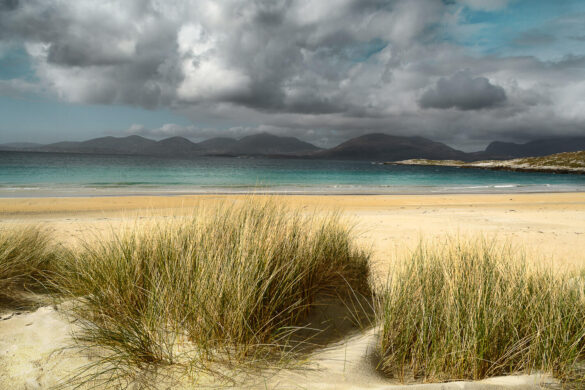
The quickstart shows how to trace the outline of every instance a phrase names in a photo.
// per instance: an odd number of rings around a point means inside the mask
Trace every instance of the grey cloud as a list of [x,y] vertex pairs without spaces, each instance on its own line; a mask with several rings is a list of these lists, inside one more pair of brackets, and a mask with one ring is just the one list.
[[43,92],[38,85],[32,83],[17,79],[11,80],[0,80],[0,96],[6,96],[16,98],[20,98],[34,93],[38,94],[42,94]]
[[131,53],[124,54],[119,52],[117,53],[110,50],[104,50],[104,48],[94,45],[88,45],[88,42],[76,42],[74,43],[56,43],[51,45],[48,52],[47,61],[51,63],[68,66],[92,66],[115,65],[119,65],[131,60]]
[[[455,2],[431,0],[344,0],[340,2],[288,0],[173,0],[127,0],[119,2],[44,0],[0,0],[0,42],[24,46],[28,52],[41,89],[67,102],[132,105],[148,108],[167,108],[189,118],[197,125],[141,130],[153,134],[180,134],[197,137],[265,130],[277,134],[298,136],[327,147],[355,135],[376,131],[425,136],[473,148],[491,138],[527,137],[531,128],[533,133],[582,131],[585,124],[585,109],[580,109],[585,93],[585,57],[569,55],[557,61],[543,61],[533,57],[481,56],[442,38],[449,28],[466,22],[456,18],[460,4],[487,11],[503,8],[507,0],[463,0]],[[17,84],[3,83],[3,89],[13,94]],[[576,27],[557,36],[581,35]],[[463,71],[453,75],[454,69],[472,69],[476,77]]]
[[502,103],[506,100],[506,92],[502,87],[492,84],[486,77],[473,77],[469,71],[459,71],[449,78],[440,78],[437,82],[435,86],[427,90],[422,96],[419,103],[422,108],[435,108],[442,109],[457,108],[461,110],[476,110],[494,107]]
[[[40,76],[63,99],[78,102],[139,105],[149,108],[216,101],[227,102],[269,112],[329,113],[342,111],[352,107],[352,103],[334,92],[357,62],[368,60],[371,52],[362,50],[373,42],[381,47],[392,41],[397,45],[407,45],[426,31],[427,24],[440,18],[442,6],[434,0],[414,0],[406,3],[395,0],[353,0],[337,4],[322,2],[313,5],[299,1],[230,1],[225,4],[205,0],[197,1],[178,0],[171,4],[137,0],[118,3],[79,1],[69,3],[51,0],[22,0],[20,5],[9,18],[0,16],[1,34],[27,42],[44,44],[44,51],[34,54]],[[207,44],[186,32],[190,26],[199,29],[207,40]],[[182,33],[186,46],[182,52],[178,44]],[[216,80],[211,77],[211,72],[223,75]]]
[[552,34],[546,32],[535,30],[532,30],[521,33],[514,41],[514,44],[521,46],[535,46],[546,45],[551,44],[557,41],[557,38]]
[[17,8],[19,4],[19,0],[1,0],[0,3],[0,10],[5,10],[9,11],[13,10]]
[[145,2],[137,1],[126,1],[117,6],[113,3],[86,2],[82,1],[69,3],[53,1],[21,0],[19,6],[9,14],[0,13],[0,37],[6,36],[18,41],[24,41],[35,65],[38,77],[62,99],[74,102],[108,104],[130,104],[151,108],[170,104],[176,92],[171,83],[181,79],[180,71],[169,60],[176,58],[176,25],[163,18],[151,7],[144,6]]

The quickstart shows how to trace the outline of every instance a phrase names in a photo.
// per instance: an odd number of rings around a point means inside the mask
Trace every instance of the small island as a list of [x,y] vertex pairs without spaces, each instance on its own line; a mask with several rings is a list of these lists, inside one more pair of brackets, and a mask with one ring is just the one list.
[[585,174],[585,151],[560,153],[546,156],[521,158],[506,160],[486,160],[470,162],[466,162],[458,160],[440,160],[418,159],[411,159],[384,163],[391,165],[412,165],[435,166],[446,166],[451,167],[514,171],[529,172],[562,173]]

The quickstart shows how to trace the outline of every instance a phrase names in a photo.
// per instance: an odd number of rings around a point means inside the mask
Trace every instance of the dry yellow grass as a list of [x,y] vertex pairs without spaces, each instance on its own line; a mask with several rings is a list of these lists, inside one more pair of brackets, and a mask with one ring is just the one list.
[[379,349],[381,357],[380,369],[388,375],[404,380],[443,381],[459,379],[481,379],[492,376],[540,372],[551,373],[562,380],[583,385],[585,380],[581,366],[585,357],[585,280],[583,273],[560,273],[548,268],[529,266],[522,252],[492,240],[478,239],[453,239],[440,246],[421,244],[393,275],[378,307],[382,328]]
[[335,214],[320,216],[309,214],[268,201],[250,199],[237,205],[225,204],[195,210],[192,217],[181,218],[118,234],[110,241],[88,241],[83,249],[76,249],[62,259],[56,281],[61,296],[79,300],[72,310],[82,329],[77,338],[82,344],[104,352],[97,368],[85,380],[104,379],[118,381],[133,380],[160,367],[174,368],[193,375],[195,381],[200,373],[226,375],[222,365],[234,371],[249,367],[279,365],[294,354],[300,338],[292,338],[314,307],[316,299],[320,294],[339,294],[347,298],[370,295],[369,278],[369,254],[356,246],[350,228]]
[[46,290],[48,279],[53,269],[56,257],[56,248],[52,245],[49,232],[45,229],[34,226],[26,226],[24,227],[16,227],[0,230],[0,307],[7,306],[16,308],[29,306],[30,303],[23,292]]

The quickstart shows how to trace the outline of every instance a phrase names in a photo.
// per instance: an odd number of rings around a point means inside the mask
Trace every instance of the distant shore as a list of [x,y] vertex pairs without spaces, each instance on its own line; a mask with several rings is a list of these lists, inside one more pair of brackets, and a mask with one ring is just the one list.
[[520,172],[537,173],[570,174],[585,175],[585,169],[581,168],[579,169],[575,169],[559,167],[550,168],[530,167],[515,166],[495,165],[475,165],[472,163],[465,163],[461,162],[453,163],[437,161],[425,162],[415,162],[406,160],[408,161],[387,162],[386,165],[401,165],[406,166],[410,165],[423,166],[437,166],[458,168],[503,171]]
[[467,162],[456,160],[441,160],[419,159],[413,159],[384,163],[388,165],[417,166],[435,166],[476,169],[491,170],[522,172],[528,172],[562,174],[585,174],[585,151],[559,153],[551,155],[538,157],[530,157],[505,160],[490,160]]

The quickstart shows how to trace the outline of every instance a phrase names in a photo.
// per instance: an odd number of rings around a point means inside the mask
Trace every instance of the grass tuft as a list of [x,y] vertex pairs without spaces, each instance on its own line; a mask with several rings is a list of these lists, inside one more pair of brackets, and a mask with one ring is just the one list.
[[76,306],[75,315],[80,320],[81,332],[78,337],[85,345],[96,346],[106,351],[104,361],[119,373],[134,372],[138,369],[166,366],[181,367],[196,373],[211,373],[218,362],[234,368],[282,358],[295,331],[312,310],[319,293],[369,295],[369,254],[354,246],[351,229],[336,214],[320,217],[282,206],[272,201],[248,200],[241,204],[228,204],[197,210],[192,218],[170,221],[147,228],[143,226],[116,236],[114,240],[88,243],[82,251],[72,254],[59,272],[61,291],[66,296],[79,298],[81,304]]
[[508,247],[483,240],[459,240],[440,246],[427,247],[421,244],[400,270],[394,274],[381,300],[379,317],[382,327],[379,349],[381,358],[380,369],[387,375],[405,381],[420,380],[433,382],[462,379],[481,379],[492,376],[520,373],[547,372],[563,380],[584,380],[578,371],[585,355],[585,285],[583,276],[574,276],[550,270],[530,268],[522,254]]
[[0,305],[18,308],[21,304],[26,308],[28,301],[22,297],[23,292],[39,290],[45,287],[48,273],[53,269],[56,257],[55,251],[50,242],[50,234],[46,230],[33,226],[19,227],[10,229],[0,230]]

